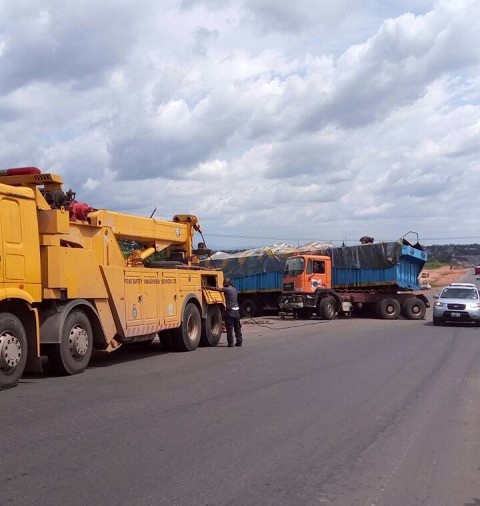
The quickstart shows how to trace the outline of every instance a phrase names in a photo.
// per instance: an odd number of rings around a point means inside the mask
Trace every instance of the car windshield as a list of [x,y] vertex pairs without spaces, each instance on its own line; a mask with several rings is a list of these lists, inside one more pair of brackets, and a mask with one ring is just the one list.
[[305,261],[303,257],[293,257],[295,258],[290,258],[286,261],[284,273],[284,277],[291,276],[295,276],[300,274],[304,272]]
[[478,293],[475,289],[455,287],[449,287],[444,289],[441,295],[441,298],[456,299],[478,299]]

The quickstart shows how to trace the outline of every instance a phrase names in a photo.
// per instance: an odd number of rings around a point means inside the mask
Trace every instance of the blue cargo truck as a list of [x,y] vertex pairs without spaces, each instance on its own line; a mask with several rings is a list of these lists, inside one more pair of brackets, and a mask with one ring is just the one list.
[[260,249],[214,258],[209,265],[223,270],[225,276],[231,279],[239,294],[242,316],[255,316],[269,309],[279,309],[282,316],[289,314],[302,318],[308,318],[315,314],[319,317],[330,319],[342,314],[346,315],[364,313],[388,319],[394,319],[401,315],[410,319],[423,319],[430,302],[422,293],[414,293],[421,290],[418,279],[427,258],[426,254],[418,243],[418,236],[416,244],[411,244],[403,238],[393,242],[384,242],[338,247],[316,243],[311,243],[298,248],[282,246]]
[[279,311],[279,300],[282,294],[281,290],[282,282],[282,271],[276,271],[274,272],[268,272],[252,275],[233,277],[231,278],[233,285],[237,288],[241,315],[245,317],[258,315],[268,311]]
[[209,259],[200,261],[202,265],[222,270],[225,278],[229,278],[237,290],[241,315],[244,317],[260,315],[270,311],[279,312],[279,301],[282,294],[282,284],[283,274],[286,258],[294,252],[293,247],[277,246],[255,249],[233,254],[225,254],[215,255]]
[[398,241],[328,249],[324,255],[299,254],[289,257],[286,261],[282,285],[282,295],[279,305],[283,315],[290,313],[294,316],[308,318],[314,314],[325,319],[331,319],[341,314],[364,313],[386,319],[396,319],[401,315],[408,319],[423,319],[430,301],[421,293],[414,293],[421,290],[418,279],[427,258],[426,253],[418,243],[412,245],[403,238]]

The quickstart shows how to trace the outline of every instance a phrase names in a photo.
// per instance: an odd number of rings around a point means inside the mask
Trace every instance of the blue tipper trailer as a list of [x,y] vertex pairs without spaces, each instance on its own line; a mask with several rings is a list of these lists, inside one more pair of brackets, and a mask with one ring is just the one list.
[[404,240],[393,242],[384,242],[373,244],[328,249],[326,253],[332,260],[332,287],[336,289],[369,288],[375,289],[379,287],[402,290],[420,290],[419,277],[427,258],[426,252],[409,244],[404,244]]
[[[375,295],[389,293],[402,300],[406,294],[421,289],[418,280],[426,259],[426,254],[418,244],[413,246],[403,238],[397,241],[350,246],[334,247],[330,244],[314,242],[298,247],[282,245],[255,249],[233,254],[223,254],[200,261],[202,265],[220,269],[224,272],[224,276],[232,281],[238,292],[240,308],[243,316],[255,316],[267,310],[278,310],[283,287],[283,275],[286,259],[294,255],[325,255],[332,259],[332,290],[338,292],[338,298],[352,301],[352,308],[358,300],[358,308],[375,300]],[[422,299],[428,307],[428,300],[420,294]]]
[[214,255],[213,257],[201,261],[201,265],[220,269],[224,272],[224,277],[230,279],[237,290],[240,308],[242,316],[254,316],[269,311],[279,311],[278,302],[282,292],[282,278],[286,258],[295,252],[295,248],[281,245],[248,250],[239,253]]

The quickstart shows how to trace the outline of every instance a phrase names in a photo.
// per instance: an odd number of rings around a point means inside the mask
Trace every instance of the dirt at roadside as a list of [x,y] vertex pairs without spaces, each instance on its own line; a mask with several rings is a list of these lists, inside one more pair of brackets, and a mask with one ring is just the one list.
[[422,281],[428,281],[433,288],[437,288],[442,287],[452,282],[456,282],[463,278],[467,274],[472,272],[472,268],[454,268],[452,269],[448,266],[444,266],[436,269],[422,271],[428,273],[428,277],[421,277]]

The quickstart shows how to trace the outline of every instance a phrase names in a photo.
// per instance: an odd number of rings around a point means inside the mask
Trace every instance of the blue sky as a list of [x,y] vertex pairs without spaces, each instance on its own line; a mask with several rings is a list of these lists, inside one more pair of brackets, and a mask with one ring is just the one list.
[[479,1],[298,0],[294,3],[271,0],[127,0],[79,1],[0,0],[0,145],[3,167],[30,165],[61,174],[80,199],[95,207],[149,216],[156,207],[156,217],[170,219],[174,214],[193,213],[199,217],[207,244],[216,248],[253,247],[276,243],[299,243],[312,240],[355,244],[362,235],[393,241],[413,229],[424,244],[480,242],[478,189],[480,176],[480,60]]

